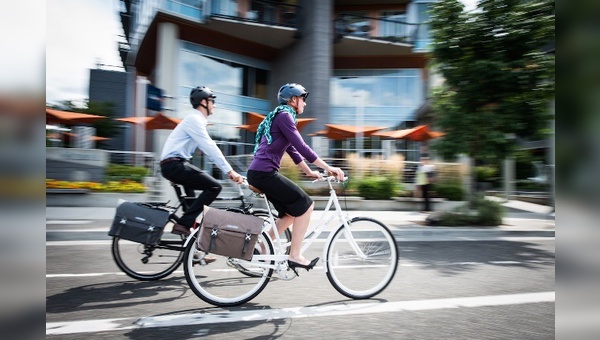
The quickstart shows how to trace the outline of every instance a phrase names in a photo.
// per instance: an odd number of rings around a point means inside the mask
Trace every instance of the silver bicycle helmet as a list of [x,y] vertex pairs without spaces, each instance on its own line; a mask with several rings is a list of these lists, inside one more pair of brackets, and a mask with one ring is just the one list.
[[289,83],[284,85],[280,88],[278,92],[278,96],[277,96],[279,104],[285,104],[294,96],[301,96],[306,100],[309,93],[302,85],[295,83]]

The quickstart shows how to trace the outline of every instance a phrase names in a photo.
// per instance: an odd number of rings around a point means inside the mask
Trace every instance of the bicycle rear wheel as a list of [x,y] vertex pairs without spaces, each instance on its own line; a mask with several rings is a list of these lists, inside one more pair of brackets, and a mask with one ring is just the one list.
[[349,223],[350,229],[346,228],[342,225],[335,233],[327,249],[326,262],[327,277],[334,288],[344,296],[355,299],[364,299],[372,297],[384,290],[392,280],[396,272],[398,261],[398,256],[396,243],[392,233],[383,223],[369,218],[358,217],[352,219]]
[[[197,234],[193,234],[185,249],[183,258],[185,277],[191,290],[201,299],[210,304],[221,307],[235,306],[248,302],[259,294],[269,282],[273,269],[254,267],[251,262],[227,257],[211,253],[210,256],[215,257],[215,261],[206,266],[194,266],[194,254],[199,251],[197,247]],[[269,254],[273,254],[273,245],[263,232],[258,239],[259,244],[264,245],[264,250]]]
[[182,261],[183,257],[183,251],[184,237],[164,233],[158,246],[151,246],[137,243],[122,239],[114,236],[111,249],[113,258],[118,267],[127,275],[132,278],[143,281],[159,280],[171,274],[178,268]]

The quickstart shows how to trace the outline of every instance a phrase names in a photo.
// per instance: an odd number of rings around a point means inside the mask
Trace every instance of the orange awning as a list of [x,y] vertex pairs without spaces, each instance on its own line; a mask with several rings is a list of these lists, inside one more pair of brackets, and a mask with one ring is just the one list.
[[430,131],[427,125],[421,125],[414,128],[406,129],[391,131],[378,132],[373,134],[375,136],[397,139],[406,139],[414,141],[424,141],[436,138],[442,137],[445,133],[441,132]]
[[[260,123],[264,120],[265,116],[257,113],[251,112],[247,112],[247,124],[238,126],[235,127],[252,132],[256,132]],[[318,119],[314,118],[297,118],[297,127],[300,132],[308,123],[309,123]]]
[[47,108],[46,109],[46,123],[57,123],[65,125],[77,123],[90,123],[107,117],[100,115],[87,114],[75,112],[63,111]]
[[[90,140],[95,141],[104,141],[109,140],[112,138],[97,136],[91,135],[93,136],[89,136]],[[70,132],[64,132],[64,136],[65,135],[69,137],[77,137],[77,134]],[[59,135],[58,134],[54,134],[52,135],[48,135],[49,137],[51,136],[55,138],[58,138]]]
[[129,123],[136,124],[145,124],[145,128],[148,130],[163,129],[174,129],[181,120],[177,118],[169,117],[159,112],[154,116],[135,117],[117,118],[116,120]]
[[316,132],[310,135],[320,135],[325,136],[330,139],[338,140],[342,140],[351,138],[355,138],[362,133],[363,137],[369,137],[378,131],[385,129],[386,127],[369,126],[365,126],[361,127],[349,125],[329,124],[324,124],[328,129]]

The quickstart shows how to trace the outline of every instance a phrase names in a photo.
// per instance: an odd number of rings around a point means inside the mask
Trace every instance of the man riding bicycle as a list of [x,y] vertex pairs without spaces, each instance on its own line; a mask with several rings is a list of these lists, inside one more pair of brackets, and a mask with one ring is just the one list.
[[172,233],[177,234],[189,235],[191,228],[195,227],[196,219],[203,210],[204,205],[209,206],[217,197],[223,188],[211,175],[188,163],[197,148],[204,154],[222,171],[227,174],[229,179],[239,184],[243,183],[243,177],[233,170],[216,144],[209,135],[206,128],[208,123],[207,118],[212,114],[216,106],[215,101],[216,96],[210,88],[203,86],[193,88],[190,94],[190,102],[193,108],[173,130],[164,145],[160,159],[160,166],[163,177],[172,182],[183,185],[187,193],[196,190],[202,190],[202,192],[190,206],[184,212],[172,229]]

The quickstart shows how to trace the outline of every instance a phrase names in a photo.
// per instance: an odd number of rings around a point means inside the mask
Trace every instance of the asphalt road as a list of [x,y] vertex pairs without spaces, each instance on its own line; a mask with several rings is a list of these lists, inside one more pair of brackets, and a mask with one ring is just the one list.
[[168,278],[153,282],[142,282],[131,279],[119,271],[112,259],[109,248],[110,240],[106,234],[110,220],[75,220],[71,221],[47,221],[46,274],[46,334],[48,339],[192,339],[196,338],[233,339],[307,339],[324,338],[347,339],[435,339],[446,338],[477,339],[554,339],[555,284],[555,242],[553,230],[537,230],[517,231],[416,228],[392,228],[399,243],[400,264],[393,282],[384,292],[370,300],[350,300],[338,293],[329,283],[321,266],[291,281],[273,280],[259,296],[245,305],[226,309],[214,307],[203,302],[188,289],[181,268]]

